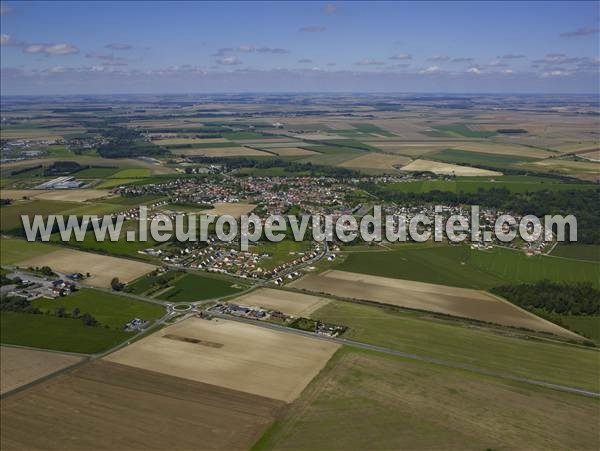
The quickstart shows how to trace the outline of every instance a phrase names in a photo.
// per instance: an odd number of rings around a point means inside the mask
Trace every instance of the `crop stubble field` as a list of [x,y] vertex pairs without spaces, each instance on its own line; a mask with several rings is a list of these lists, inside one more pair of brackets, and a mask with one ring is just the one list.
[[267,288],[262,288],[241,296],[231,301],[231,302],[249,306],[256,306],[280,311],[290,315],[301,316],[307,316],[330,302],[330,300],[326,298],[311,295]]
[[136,279],[157,268],[153,265],[146,263],[104,255],[101,255],[68,249],[61,249],[42,255],[40,255],[18,262],[17,265],[23,267],[37,267],[48,266],[57,271],[65,273],[69,273],[80,272],[84,273],[89,272],[91,277],[85,279],[84,283],[93,286],[105,288],[110,287],[111,280],[116,276],[122,282],[126,283]]
[[34,449],[116,449],[125,446],[129,449],[248,449],[280,413],[283,402],[189,380],[100,360],[77,368],[3,400],[1,408],[2,429],[1,446],[3,450]]
[[4,346],[0,346],[0,395],[32,382],[40,378],[81,361],[83,358],[77,355],[23,348]]
[[109,361],[206,383],[287,402],[293,401],[326,363],[339,346],[335,344],[283,332],[274,331],[232,321],[189,318],[181,322],[163,329],[106,357]]

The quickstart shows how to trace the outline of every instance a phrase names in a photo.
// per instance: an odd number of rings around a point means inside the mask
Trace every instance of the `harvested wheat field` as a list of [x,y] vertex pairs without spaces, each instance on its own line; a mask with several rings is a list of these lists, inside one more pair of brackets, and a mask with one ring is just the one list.
[[377,153],[369,153],[343,162],[338,166],[354,169],[368,169],[392,171],[397,170],[396,166],[403,166],[412,161],[408,158],[400,156]]
[[207,320],[193,317],[163,329],[108,356],[106,360],[158,372],[287,402],[293,401],[324,366],[340,345],[285,332],[280,332],[242,323],[217,319]]
[[207,215],[214,216],[228,215],[236,217],[249,214],[256,206],[255,204],[243,203],[227,203],[216,203],[212,206],[215,208],[200,211],[199,213]]
[[326,298],[293,292],[266,288],[262,288],[232,300],[232,302],[248,306],[255,306],[280,311],[290,315],[301,316],[307,317],[316,310],[329,303],[331,301]]
[[287,147],[281,148],[269,148],[269,152],[275,153],[279,156],[305,156],[319,154],[316,152],[302,148],[298,147]]
[[582,339],[578,335],[528,312],[500,298],[488,293],[476,290],[361,274],[335,270],[331,270],[317,275],[308,275],[289,284],[295,288],[303,289],[317,293],[324,293],[347,298],[364,300],[461,317],[497,324],[546,332],[572,339]]
[[402,167],[401,170],[404,171],[416,172],[427,171],[437,174],[463,176],[498,176],[503,174],[500,172],[476,168],[451,164],[419,159],[412,162],[406,166]]
[[0,346],[0,395],[13,390],[62,369],[82,361],[83,357],[71,354],[5,346]]
[[68,273],[79,272],[84,273],[88,272],[92,275],[82,282],[88,285],[104,288],[109,288],[111,280],[115,277],[119,278],[120,282],[126,283],[136,279],[156,268],[156,266],[146,263],[104,255],[97,254],[68,249],[63,249],[34,257],[17,263],[17,266],[24,267],[37,267],[48,266],[54,270],[63,273]]
[[234,146],[230,147],[199,148],[185,149],[174,149],[172,152],[179,155],[194,156],[225,157],[240,156],[267,156],[271,154],[262,151],[246,147],[239,147]]
[[282,402],[175,377],[104,361],[94,361],[3,400],[1,408],[2,429],[1,446],[2,450],[43,449],[118,449],[122,450],[167,449],[185,450],[198,449],[222,449],[235,450],[248,449],[277,417],[284,406]]
[[24,198],[32,199],[42,194],[49,192],[48,190],[29,190],[27,189],[23,190],[12,189],[8,190],[0,190],[0,198],[7,199],[20,200]]

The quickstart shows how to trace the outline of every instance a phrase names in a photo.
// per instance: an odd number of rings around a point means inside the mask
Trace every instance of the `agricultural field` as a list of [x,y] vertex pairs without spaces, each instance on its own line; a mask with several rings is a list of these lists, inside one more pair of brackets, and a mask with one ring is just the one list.
[[318,153],[304,148],[298,147],[286,147],[268,148],[261,146],[261,148],[265,148],[269,152],[274,153],[282,157],[291,157],[304,156],[315,155]]
[[135,318],[139,318],[148,321],[153,321],[165,315],[166,311],[163,306],[156,304],[137,300],[124,296],[87,288],[83,288],[71,295],[55,299],[40,298],[32,301],[32,306],[39,308],[43,313],[52,312],[58,308],[64,308],[67,314],[71,314],[76,307],[82,313],[89,313],[103,326],[107,326],[116,330],[121,330],[125,324]]
[[485,141],[483,142],[474,142],[454,143],[450,146],[450,150],[457,150],[480,153],[486,153],[496,155],[502,155],[531,158],[547,158],[558,155],[556,154],[558,153],[530,146],[509,144]]
[[108,178],[115,179],[125,179],[142,178],[151,176],[152,173],[150,169],[142,168],[135,169],[124,169],[117,172]]
[[32,219],[34,215],[41,215],[45,217],[51,214],[58,214],[78,206],[76,203],[53,200],[33,200],[0,207],[0,229],[4,232],[17,232],[22,230],[22,224],[21,215],[27,215]]
[[560,257],[573,259],[590,261],[600,263],[600,245],[573,244],[565,245],[560,244],[552,251],[551,256]]
[[420,160],[416,160],[401,168],[402,171],[415,172],[432,172],[436,174],[445,175],[468,176],[502,176],[501,172],[494,171],[459,165],[419,159]]
[[52,252],[19,261],[16,265],[22,267],[36,267],[49,266],[54,270],[63,273],[72,273],[77,272],[90,273],[90,277],[84,280],[84,284],[104,288],[110,288],[111,280],[116,277],[123,283],[134,280],[156,268],[150,264],[132,260],[68,249],[59,249]]
[[73,354],[46,351],[24,348],[8,346],[0,346],[0,395],[30,383],[43,377],[82,361],[83,357]]
[[73,189],[71,190],[4,190],[0,192],[0,195],[5,199],[20,199],[24,198],[40,200],[75,202],[84,202],[101,198],[107,197],[111,194],[109,190],[89,189]]
[[0,343],[45,349],[86,354],[95,354],[111,349],[132,336],[133,334],[119,330],[95,326],[87,326],[77,319],[59,317],[40,314],[33,314],[10,312],[3,312],[0,316],[1,325],[0,332]]
[[279,401],[128,366],[102,361],[94,361],[3,400],[1,410],[3,433],[1,439],[1,449],[34,449],[51,448],[92,449],[102,445],[109,448],[154,449],[196,449],[199,443],[209,444],[211,449],[248,449],[279,414],[284,404]]
[[216,319],[210,320],[189,318],[181,322],[169,326],[106,357],[105,360],[183,378],[286,402],[293,401],[324,366],[340,345],[298,335],[261,328],[237,322]]
[[155,144],[165,146],[179,145],[198,144],[206,144],[225,143],[229,142],[223,138],[196,138],[176,137],[172,137],[174,138],[161,139],[154,141]]
[[13,265],[20,261],[26,260],[52,252],[58,249],[56,247],[38,242],[29,242],[24,240],[3,238],[0,242],[0,265]]
[[482,291],[396,279],[332,270],[317,275],[309,274],[289,285],[295,288],[351,299],[364,300],[407,308],[466,318],[489,323],[544,332],[575,340],[584,340],[580,336],[528,312],[498,297]]
[[455,319],[435,317],[430,313],[400,311],[392,307],[375,306],[343,301],[333,301],[311,314],[312,319],[349,326],[343,338],[388,348],[412,354],[504,373],[512,374],[533,379],[598,391],[600,387],[598,376],[600,370],[599,353],[597,349],[551,340],[544,340],[536,333],[485,326],[477,326],[472,323]]
[[407,165],[410,161],[410,159],[405,157],[386,154],[374,153],[369,153],[347,161],[340,164],[341,167],[359,170],[363,169],[366,170],[372,170],[388,172],[394,172],[401,166]]
[[318,309],[329,303],[331,299],[296,292],[272,289],[268,288],[261,288],[231,300],[231,302],[247,306],[260,307],[280,311],[289,315],[307,317]]
[[437,190],[456,193],[475,193],[480,189],[487,189],[503,188],[508,190],[513,193],[525,193],[539,191],[549,190],[554,192],[558,191],[578,189],[595,189],[597,185],[589,183],[561,183],[555,179],[529,176],[502,176],[500,177],[457,177],[452,180],[422,180],[390,184],[386,184],[386,189],[407,193],[425,193]]
[[410,449],[414,450],[453,449],[471,450],[521,448],[525,442],[530,449],[564,448],[593,449],[597,444],[599,416],[596,400],[476,375],[371,352],[344,349],[339,351],[286,414],[269,429],[253,449],[260,450],[299,449]]
[[448,149],[426,154],[425,157],[441,162],[456,164],[479,165],[496,168],[500,169],[531,161],[537,160],[531,157],[487,153],[454,149]]
[[464,124],[452,124],[448,125],[440,125],[432,127],[437,131],[441,133],[442,136],[458,137],[477,138],[488,138],[497,134],[495,132],[487,131],[481,131],[475,130],[468,125]]
[[206,276],[194,273],[188,273],[174,281],[174,286],[164,291],[157,295],[158,298],[169,302],[195,302],[208,299],[231,295],[242,290],[244,286],[231,281],[219,278]]
[[396,250],[387,252],[362,252],[350,253],[344,262],[335,268],[340,270],[444,285],[478,289],[486,289],[508,283],[524,283],[547,279],[560,282],[591,282],[596,287],[600,286],[599,274],[600,266],[591,262],[570,260],[548,256],[535,256],[529,257],[520,252],[496,247],[488,251],[474,250],[465,245],[409,245],[399,246]]

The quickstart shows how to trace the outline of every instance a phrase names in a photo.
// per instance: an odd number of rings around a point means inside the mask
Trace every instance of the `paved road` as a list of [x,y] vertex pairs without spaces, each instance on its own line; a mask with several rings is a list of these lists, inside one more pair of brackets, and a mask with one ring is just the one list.
[[556,390],[594,398],[600,398],[600,393],[575,387],[568,386],[541,381],[507,373],[485,369],[468,365],[420,355],[408,353],[389,348],[364,343],[342,338],[326,336],[274,324],[223,314],[216,314],[212,312],[206,312],[216,317],[248,324],[269,329],[286,332],[357,348],[369,350],[397,356],[409,359],[443,366],[455,369],[459,369],[468,371],[483,375],[505,379],[548,388]]

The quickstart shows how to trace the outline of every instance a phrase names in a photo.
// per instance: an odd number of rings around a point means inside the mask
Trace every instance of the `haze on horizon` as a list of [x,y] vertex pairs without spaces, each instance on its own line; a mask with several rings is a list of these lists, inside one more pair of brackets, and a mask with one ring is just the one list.
[[40,2],[8,1],[1,4],[1,95],[146,93],[307,92],[435,92],[460,93],[599,93],[599,2],[281,2]]

